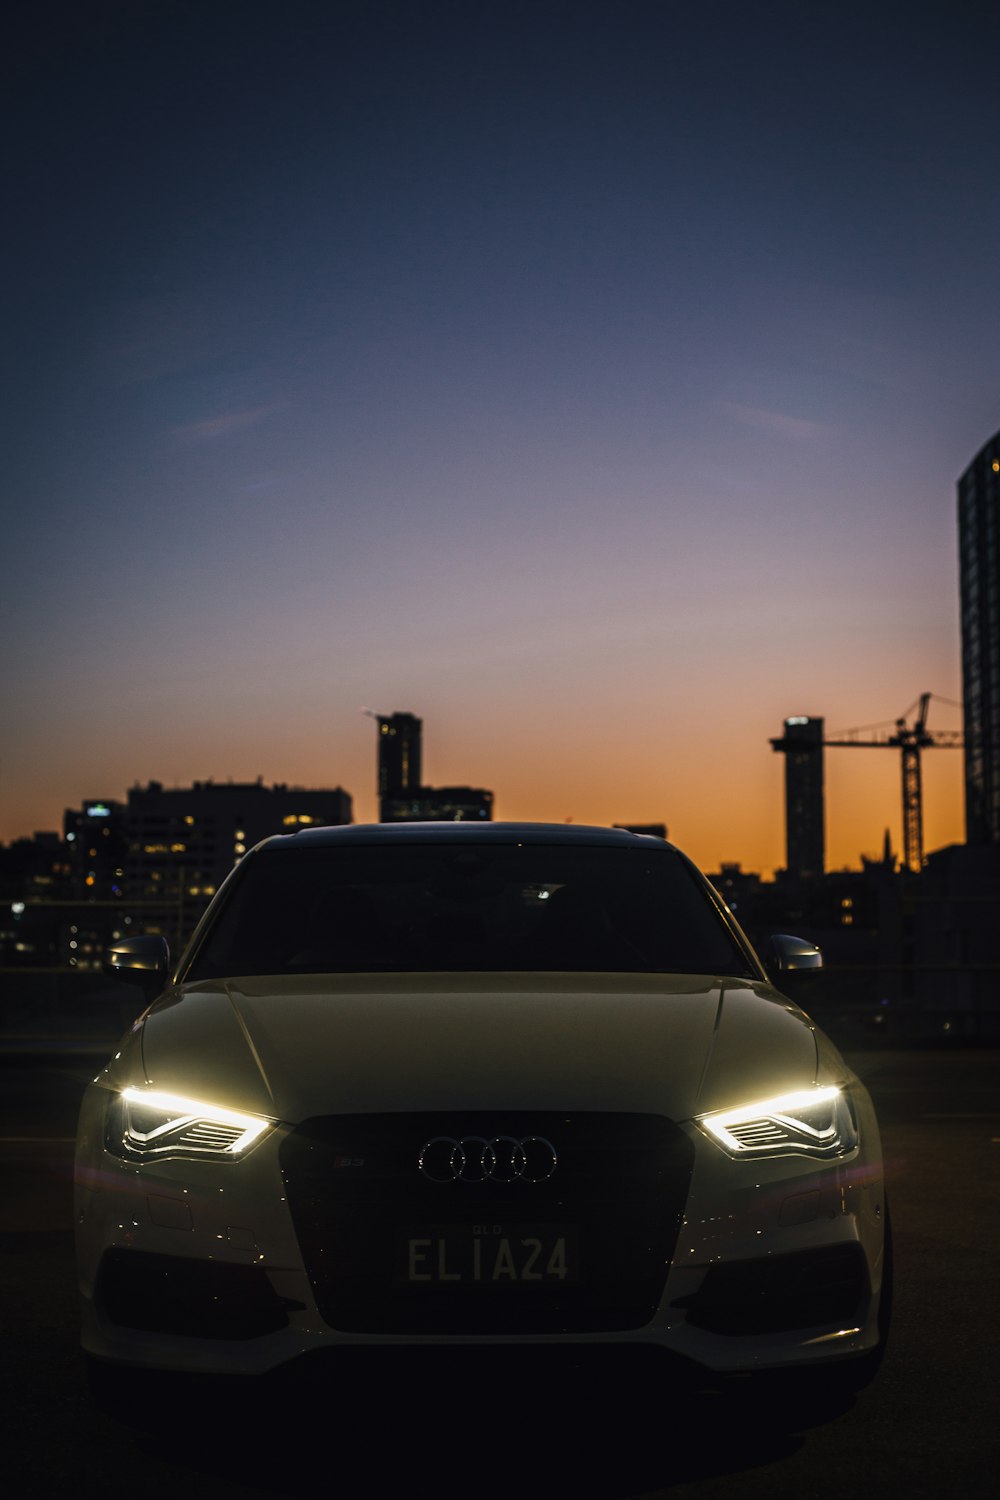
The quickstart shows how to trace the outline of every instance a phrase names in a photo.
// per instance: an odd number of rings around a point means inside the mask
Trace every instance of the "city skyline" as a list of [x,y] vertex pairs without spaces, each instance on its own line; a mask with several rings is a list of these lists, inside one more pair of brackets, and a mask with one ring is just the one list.
[[[7,95],[11,229],[3,249],[7,380],[0,841],[60,826],[63,809],[152,778],[168,786],[209,778],[345,787],[360,822],[377,817],[372,724],[361,707],[424,718],[426,776],[435,785],[492,788],[497,818],[658,823],[701,865],[772,870],[784,862],[783,765],[768,745],[789,715],[822,716],[830,732],[894,720],[923,692],[961,699],[955,482],[1000,424],[995,348],[999,208],[993,188],[1000,110],[987,70],[1000,22],[965,4],[931,16],[903,6],[710,5],[696,16],[652,6],[376,4],[177,5],[153,14],[113,2],[85,20],[71,5],[20,18],[15,85]],[[828,869],[901,845],[898,757],[831,751],[826,758]],[[961,754],[924,755],[925,848],[963,840]],[[930,729],[960,729],[960,712],[933,701]]]
[[[12,842],[19,838],[27,838],[40,834],[49,836],[60,831],[67,817],[74,813],[76,820],[74,828],[91,804],[105,811],[105,803],[123,806],[127,796],[130,802],[135,795],[168,792],[193,792],[201,795],[217,790],[242,790],[273,792],[293,797],[299,793],[309,797],[324,796],[346,796],[348,803],[354,801],[351,792],[338,786],[333,790],[332,783],[326,786],[308,786],[275,779],[270,782],[262,774],[254,778],[242,781],[232,777],[211,777],[196,779],[189,784],[183,784],[178,781],[166,788],[152,777],[144,783],[143,778],[137,777],[131,782],[126,790],[119,790],[103,799],[84,798],[78,807],[65,807],[62,816],[58,821],[58,827],[33,830],[31,834],[24,832],[8,842]],[[383,766],[380,739],[375,739],[376,762],[375,775],[376,791],[374,812],[370,818],[362,817],[353,818],[355,822],[378,821],[381,801],[383,796]],[[862,857],[874,859],[884,856],[884,848],[878,852],[865,850],[859,851],[859,857],[851,867],[858,868]],[[835,865],[821,858],[816,865],[816,871],[822,868],[831,873],[848,867],[844,865]],[[868,736],[867,740],[860,740],[856,748],[888,748],[885,739],[877,746],[870,742],[875,736]],[[638,828],[638,823],[633,819],[628,825],[621,819],[607,818],[605,822],[606,826],[630,826]],[[741,864],[748,869],[744,862],[721,859],[712,867],[721,869],[724,865]],[[406,712],[392,716],[397,718],[412,719],[412,715]],[[893,752],[893,763],[897,765],[896,776],[898,782],[898,752]],[[927,773],[926,752],[925,750],[923,775],[926,783]],[[787,826],[788,812],[785,808],[782,825],[783,829]],[[765,877],[774,873],[774,867],[767,867],[764,871]],[[932,823],[940,827],[941,818],[932,816]],[[785,784],[782,795],[787,795],[787,775],[783,772]],[[433,789],[419,788],[433,797]],[[451,790],[469,792],[469,788],[451,788]],[[824,807],[825,800],[821,793],[819,806]],[[572,822],[578,821],[571,816],[561,821]],[[532,821],[560,821],[552,819],[540,818]],[[379,716],[379,729],[384,721],[383,716]],[[894,847],[893,851],[898,857],[900,850]],[[886,832],[891,836],[891,829],[887,825]],[[703,862],[707,869],[710,862]],[[433,816],[442,816],[439,812]],[[668,828],[667,837],[671,836]]]

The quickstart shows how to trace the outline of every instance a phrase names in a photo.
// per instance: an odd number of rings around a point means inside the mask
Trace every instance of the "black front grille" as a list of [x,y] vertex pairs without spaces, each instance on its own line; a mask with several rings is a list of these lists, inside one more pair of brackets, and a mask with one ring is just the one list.
[[[694,1153],[692,1143],[674,1123],[659,1116],[634,1114],[468,1113],[321,1117],[305,1122],[284,1141],[280,1156],[289,1206],[320,1311],[329,1325],[346,1332],[451,1334],[615,1331],[642,1327],[658,1307],[687,1197]],[[558,1156],[556,1170],[545,1180],[429,1181],[418,1166],[422,1146],[437,1137],[551,1141]],[[531,1159],[530,1171],[539,1176],[546,1166]]]

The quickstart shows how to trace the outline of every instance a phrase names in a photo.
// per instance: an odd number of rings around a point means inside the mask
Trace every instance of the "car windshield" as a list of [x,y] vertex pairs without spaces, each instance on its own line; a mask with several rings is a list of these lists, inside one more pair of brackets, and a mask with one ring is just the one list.
[[261,850],[247,859],[183,978],[187,980],[273,974],[400,971],[516,971],[663,972],[753,976],[750,962],[690,866],[674,851],[527,844],[517,846],[465,845],[461,848],[436,845]]

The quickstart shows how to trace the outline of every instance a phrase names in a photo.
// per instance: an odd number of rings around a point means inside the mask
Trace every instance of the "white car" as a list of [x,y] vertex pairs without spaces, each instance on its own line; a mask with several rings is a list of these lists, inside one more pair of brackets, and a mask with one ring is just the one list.
[[[556,825],[458,823],[317,829],[266,840],[244,858],[215,899],[172,976],[161,937],[127,938],[110,953],[113,970],[157,995],[84,1097],[74,1178],[83,1345],[95,1367],[262,1375],[320,1350],[363,1345],[633,1344],[654,1347],[712,1376],[816,1367],[851,1389],[871,1378],[886,1334],[890,1283],[889,1233],[878,1128],[868,1094],[824,1035],[777,989],[713,888],[671,844],[623,831]],[[777,936],[769,960],[775,970],[820,962],[810,944]]]

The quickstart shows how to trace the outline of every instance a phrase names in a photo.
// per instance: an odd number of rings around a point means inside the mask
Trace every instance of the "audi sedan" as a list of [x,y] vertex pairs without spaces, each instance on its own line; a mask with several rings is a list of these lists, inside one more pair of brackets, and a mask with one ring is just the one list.
[[147,987],[150,1004],[84,1097],[74,1178],[83,1345],[95,1370],[135,1379],[136,1369],[263,1375],[325,1349],[333,1356],[361,1345],[649,1345],[698,1378],[811,1369],[850,1389],[871,1378],[887,1331],[890,1275],[888,1223],[878,1129],[869,1096],[830,1042],[768,975],[819,961],[817,950],[788,936],[771,940],[766,969],[707,880],[669,843],[623,831],[569,826],[460,823],[315,829],[266,840],[239,862],[172,971],[162,937],[121,940],[108,957],[113,972]]

